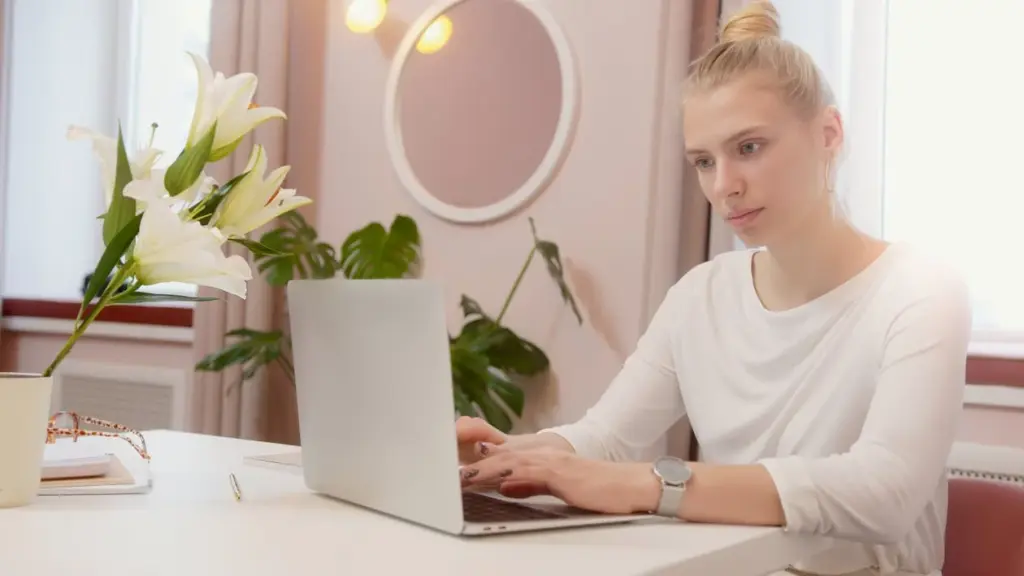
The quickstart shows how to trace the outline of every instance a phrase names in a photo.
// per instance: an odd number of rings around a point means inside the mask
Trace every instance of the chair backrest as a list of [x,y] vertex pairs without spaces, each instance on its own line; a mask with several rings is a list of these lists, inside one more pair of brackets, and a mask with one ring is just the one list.
[[1019,473],[1024,464],[1024,451],[999,447],[961,444],[955,448],[950,462],[949,497],[946,537],[945,563],[942,572],[943,576],[1001,576],[1024,575],[1024,476]]

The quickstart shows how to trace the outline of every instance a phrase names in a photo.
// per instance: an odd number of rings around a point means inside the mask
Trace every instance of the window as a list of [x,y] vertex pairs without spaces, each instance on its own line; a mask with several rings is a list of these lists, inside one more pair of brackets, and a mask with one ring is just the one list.
[[[107,2],[9,0],[7,51],[6,135],[0,146],[5,174],[0,172],[0,188],[4,196],[2,296],[8,298],[80,301],[82,283],[102,253],[101,223],[97,218],[105,209],[98,165],[87,142],[66,140],[67,127],[76,123],[115,136],[120,121],[128,149],[149,141],[152,123],[159,123],[153,142],[166,152],[161,164],[166,167],[183,146],[195,101],[196,75],[186,50],[208,57],[211,0],[126,0]],[[195,286],[170,284],[151,288],[163,292],[195,294]]]
[[883,160],[882,233],[886,239],[910,241],[929,247],[963,272],[973,293],[975,340],[1017,340],[1024,332],[1024,276],[1020,275],[1021,251],[1015,235],[1024,214],[1024,192],[1019,171],[1021,160],[1018,138],[1024,131],[1024,88],[1021,83],[1019,52],[1014,41],[1024,14],[1024,0],[965,2],[958,0],[936,0],[923,7],[921,3],[898,0],[888,2]]
[[[1014,234],[1024,210],[1024,192],[1016,169],[1019,162],[1016,136],[1024,131],[1024,89],[1019,81],[1017,54],[1011,41],[1024,17],[1024,0],[972,2],[937,0],[926,4],[907,0],[774,0],[781,13],[783,35],[812,54],[833,89],[845,122],[847,148],[839,172],[837,191],[850,217],[861,229],[891,241],[909,242],[931,251],[961,271],[971,285],[974,311],[973,350],[1004,349],[1024,344],[1024,277],[1018,274],[1019,251]],[[722,4],[732,11],[746,0],[732,0]]]

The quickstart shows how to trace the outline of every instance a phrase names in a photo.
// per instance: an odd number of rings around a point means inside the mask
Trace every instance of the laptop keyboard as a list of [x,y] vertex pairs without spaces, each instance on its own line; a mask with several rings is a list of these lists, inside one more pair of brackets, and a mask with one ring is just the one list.
[[566,516],[556,513],[546,511],[501,500],[472,492],[462,492],[464,519],[469,522],[480,523],[538,520],[565,518]]

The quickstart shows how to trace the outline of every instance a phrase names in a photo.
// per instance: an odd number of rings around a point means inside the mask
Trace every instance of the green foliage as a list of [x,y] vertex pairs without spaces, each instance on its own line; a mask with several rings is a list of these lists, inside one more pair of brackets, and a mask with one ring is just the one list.
[[[110,206],[104,216],[102,232],[105,246],[108,246],[117,234],[123,230],[136,215],[136,201],[132,198],[123,196],[124,188],[132,181],[133,177],[120,126],[118,131],[114,188],[113,188]],[[127,249],[127,244],[123,247]]]
[[558,247],[555,243],[537,237],[535,222],[529,218],[533,245],[512,286],[497,317],[493,319],[486,314],[475,300],[463,295],[461,301],[464,323],[458,335],[450,338],[456,412],[461,415],[481,416],[498,429],[507,432],[513,427],[513,417],[521,417],[525,402],[524,393],[515,381],[524,377],[535,376],[549,369],[549,359],[541,349],[531,342],[520,337],[501,323],[534,257],[538,254],[545,260],[548,273],[556,283],[565,302],[569,304],[580,325],[582,317],[566,281]]
[[[481,416],[500,430],[509,431],[524,409],[525,395],[517,380],[542,374],[550,367],[549,359],[537,345],[521,337],[501,323],[525,274],[536,255],[540,254],[561,295],[582,325],[582,317],[566,281],[557,244],[538,238],[532,217],[530,221],[533,245],[497,317],[488,316],[474,299],[463,294],[460,304],[463,315],[463,324],[458,334],[449,337],[453,382],[454,406],[457,414]],[[250,247],[260,271],[271,285],[282,286],[294,278],[327,279],[339,274],[348,279],[402,278],[415,275],[421,257],[421,239],[415,220],[405,215],[396,215],[389,228],[375,221],[351,233],[341,245],[339,258],[333,246],[320,240],[317,231],[295,211],[281,216],[281,226],[264,234],[256,247]],[[231,343],[225,348],[202,359],[195,368],[202,371],[219,371],[238,365],[243,367],[242,382],[251,378],[263,367],[276,362],[294,384],[290,337],[279,330],[266,332],[241,329],[227,333]]]
[[[351,233],[341,247],[341,258],[337,257],[338,251],[331,245],[320,240],[317,231],[297,212],[288,212],[280,218],[281,226],[263,234],[258,242],[246,241],[245,245],[252,253],[258,268],[268,283],[275,286],[283,286],[295,278],[329,279],[341,272],[348,278],[403,278],[419,259],[419,232],[414,220],[401,214],[395,218],[389,230],[375,222]],[[242,381],[250,379],[264,366],[277,363],[294,384],[294,370],[290,354],[291,345],[289,336],[280,331],[264,332],[240,328],[226,334],[233,341],[225,348],[206,356],[195,366],[196,370],[217,372],[236,365],[243,366]]]
[[389,231],[381,223],[373,222],[351,234],[342,245],[340,263],[345,277],[351,279],[394,278],[402,278],[407,276],[420,258],[420,237],[418,227],[413,219],[404,215],[399,215],[394,218]]
[[216,130],[216,121],[203,138],[198,141],[194,146],[186,147],[166,170],[164,180],[164,185],[170,196],[174,197],[190,188],[200,176],[207,163],[211,160],[210,156]]
[[319,279],[332,278],[340,267],[335,248],[330,244],[319,240],[317,231],[298,212],[289,212],[280,217],[281,226],[265,233],[261,236],[259,243],[277,254],[271,255],[254,255],[258,271],[263,274],[267,282],[274,286],[283,286],[295,278],[312,278]]
[[260,331],[243,328],[230,331],[225,335],[233,342],[220,351],[212,353],[203,358],[194,368],[200,371],[221,371],[231,366],[242,365],[242,381],[250,379],[256,375],[260,369],[275,362],[294,379],[294,369],[290,359],[291,355],[290,339],[280,330],[268,331]]
[[534,376],[549,368],[549,360],[542,350],[532,343],[520,337],[485,314],[477,302],[464,294],[460,302],[465,321],[458,335],[450,339],[450,346],[456,411],[463,415],[481,415],[494,426],[506,432],[511,429],[513,422],[511,416],[521,417],[525,402],[524,391],[513,382],[514,376]]

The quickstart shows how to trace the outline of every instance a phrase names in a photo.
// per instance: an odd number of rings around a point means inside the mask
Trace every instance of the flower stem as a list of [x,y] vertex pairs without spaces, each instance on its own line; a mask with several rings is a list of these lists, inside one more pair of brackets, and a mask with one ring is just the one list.
[[41,375],[45,376],[51,376],[58,366],[70,352],[74,345],[109,302],[116,295],[119,288],[132,271],[132,266],[121,267],[108,285],[98,301],[87,316],[75,325],[74,329],[65,344],[54,359]]
[[499,314],[495,321],[496,324],[500,324],[511,303],[512,299],[525,275],[532,260],[537,251],[536,244],[531,249],[531,250],[518,275],[509,293],[506,298]]

